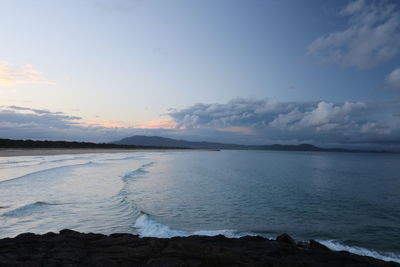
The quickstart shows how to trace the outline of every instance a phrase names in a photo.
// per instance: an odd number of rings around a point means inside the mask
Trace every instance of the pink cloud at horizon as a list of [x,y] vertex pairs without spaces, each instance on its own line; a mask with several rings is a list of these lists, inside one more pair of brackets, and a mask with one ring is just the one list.
[[139,125],[134,128],[145,129],[174,129],[177,127],[177,123],[171,120],[167,120],[169,119],[165,120],[152,120],[140,125]]

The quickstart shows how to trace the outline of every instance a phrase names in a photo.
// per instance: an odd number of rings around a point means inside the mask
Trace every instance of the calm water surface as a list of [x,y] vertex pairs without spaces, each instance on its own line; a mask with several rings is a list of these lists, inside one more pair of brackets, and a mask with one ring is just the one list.
[[378,154],[248,151],[185,151],[181,152],[143,152],[102,154],[14,157],[0,157],[0,237],[10,237],[26,231],[42,233],[67,228],[87,232],[99,232],[103,233],[126,232],[149,236],[167,237],[197,234],[213,235],[221,233],[234,238],[247,234],[273,237],[286,231],[299,240],[316,239],[333,248],[400,262],[400,176],[400,155]]

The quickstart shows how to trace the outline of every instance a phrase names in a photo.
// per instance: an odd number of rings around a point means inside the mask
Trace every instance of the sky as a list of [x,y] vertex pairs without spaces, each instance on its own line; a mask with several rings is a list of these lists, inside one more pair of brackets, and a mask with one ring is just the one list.
[[299,1],[291,0],[206,0],[202,1],[188,0],[84,0],[0,0],[0,138],[66,140],[109,142],[135,134],[156,135],[196,141],[200,140],[248,144],[293,144],[308,143],[328,147],[400,149],[400,1],[378,0]]

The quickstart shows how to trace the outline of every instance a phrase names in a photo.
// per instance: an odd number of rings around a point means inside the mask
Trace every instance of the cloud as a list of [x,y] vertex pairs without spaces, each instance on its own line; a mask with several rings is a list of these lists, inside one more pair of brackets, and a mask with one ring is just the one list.
[[322,101],[318,103],[314,109],[306,112],[301,112],[295,109],[286,114],[279,114],[270,124],[270,126],[282,129],[290,129],[288,130],[299,129],[309,127],[316,127],[316,130],[331,130],[338,126],[342,126],[350,122],[352,122],[350,117],[351,113],[355,110],[361,109],[366,107],[366,104],[360,102],[356,103],[350,102],[346,102],[342,104],[336,104]]
[[110,121],[99,119],[96,121],[87,121],[80,117],[66,114],[62,112],[54,112],[43,109],[35,109],[27,107],[13,106],[0,106],[0,138],[23,139],[54,140],[84,141],[99,142],[109,142],[118,140],[122,138],[136,134],[174,136],[174,131],[169,129],[134,128],[125,126],[119,121]]
[[99,119],[96,123],[87,122],[80,117],[70,115],[60,112],[16,106],[0,106],[0,138],[67,140],[105,142],[115,141],[128,136],[137,135],[158,135],[167,137],[197,141],[210,141],[230,143],[253,144],[291,144],[310,143],[325,147],[333,147],[391,149],[400,150],[400,118],[398,114],[399,100],[379,102],[330,102],[326,101],[304,102],[279,102],[275,101],[240,98],[236,98],[226,103],[200,103],[181,109],[171,109],[168,114],[170,119],[152,121],[135,127],[121,127],[120,122],[110,122]]
[[365,0],[356,0],[351,2],[342,10],[342,14],[353,14],[362,10],[365,6]]
[[347,27],[340,31],[332,32],[318,38],[309,45],[308,50],[309,54],[319,57],[324,62],[328,62],[337,63],[343,66],[349,66],[364,69],[387,62],[397,57],[400,53],[400,12],[396,2],[369,0],[356,0],[351,2],[341,10],[340,15],[348,20]]
[[85,126],[103,127],[110,128],[128,128],[127,125],[126,127],[122,121],[115,121],[103,120],[99,120],[97,121],[83,121],[79,122],[80,125]]
[[41,76],[42,73],[38,71],[30,64],[26,64],[22,66],[15,66],[4,62],[0,62],[0,86],[12,86],[22,84],[36,84],[55,85],[55,83]]
[[354,145],[379,146],[386,141],[397,140],[397,144],[400,148],[400,141],[398,137],[400,133],[400,118],[394,115],[399,104],[398,102],[346,102],[337,103],[321,101],[317,102],[279,102],[267,100],[260,100],[236,98],[225,104],[207,104],[201,103],[179,110],[170,110],[169,115],[176,123],[178,128],[193,132],[206,130],[210,131],[214,130],[214,135],[218,131],[229,132],[249,136],[246,143],[301,143],[310,142],[314,144],[336,146],[349,146]]
[[252,129],[248,127],[232,126],[230,127],[220,128],[216,128],[216,130],[224,132],[228,132],[241,134],[250,135],[254,134],[253,130]]
[[398,68],[394,70],[387,76],[386,76],[385,80],[387,84],[390,88],[400,90],[400,68]]
[[80,117],[74,116],[70,116],[60,112],[53,112],[46,110],[26,108],[27,107],[9,106],[0,106],[0,121],[3,122],[18,123],[22,125],[29,124],[41,125],[43,127],[47,128],[51,127],[58,128],[69,128],[77,124],[77,121],[82,119]]
[[175,129],[177,125],[175,122],[168,119],[166,120],[155,120],[149,121],[143,124],[136,126],[136,128],[145,129]]
[[236,98],[230,101],[226,104],[207,104],[199,103],[187,108],[181,110],[171,109],[168,114],[177,124],[177,128],[196,128],[205,126],[207,127],[222,128],[234,126],[254,126],[253,123],[259,123],[264,118],[271,117],[274,112],[279,111],[283,111],[289,109],[288,105],[272,101]]

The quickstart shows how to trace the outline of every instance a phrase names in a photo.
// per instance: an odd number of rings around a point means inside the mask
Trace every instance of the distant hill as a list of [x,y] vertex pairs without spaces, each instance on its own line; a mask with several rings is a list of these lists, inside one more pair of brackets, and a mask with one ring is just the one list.
[[154,146],[177,147],[181,147],[199,149],[244,149],[245,146],[233,144],[228,144],[208,142],[195,142],[182,140],[178,140],[174,139],[157,136],[145,136],[137,135],[135,136],[129,137],[122,139],[119,141],[113,142],[113,144],[124,145],[135,145]]
[[310,144],[290,145],[281,145],[277,144],[271,145],[247,145],[231,144],[211,142],[195,142],[183,140],[179,140],[157,136],[142,136],[138,135],[136,136],[128,137],[116,142],[108,143],[75,142],[63,141],[49,141],[27,140],[0,139],[0,148],[28,148],[66,148],[71,149],[78,148],[127,149],[212,149],[216,150],[223,149],[250,150],[262,150],[285,151],[304,151],[327,152],[360,152],[383,153],[391,153],[386,151],[369,151],[349,150],[337,148],[330,149],[322,148]]
[[227,149],[250,150],[262,150],[285,151],[304,151],[327,152],[386,152],[384,151],[363,151],[349,150],[337,148],[330,149],[322,148],[310,144],[290,145],[281,145],[277,144],[271,145],[246,145],[232,144],[209,142],[195,142],[183,140],[179,140],[157,136],[147,136],[137,135],[135,136],[131,136],[115,142],[112,144],[127,145],[155,146],[172,147],[181,147],[197,149]]

